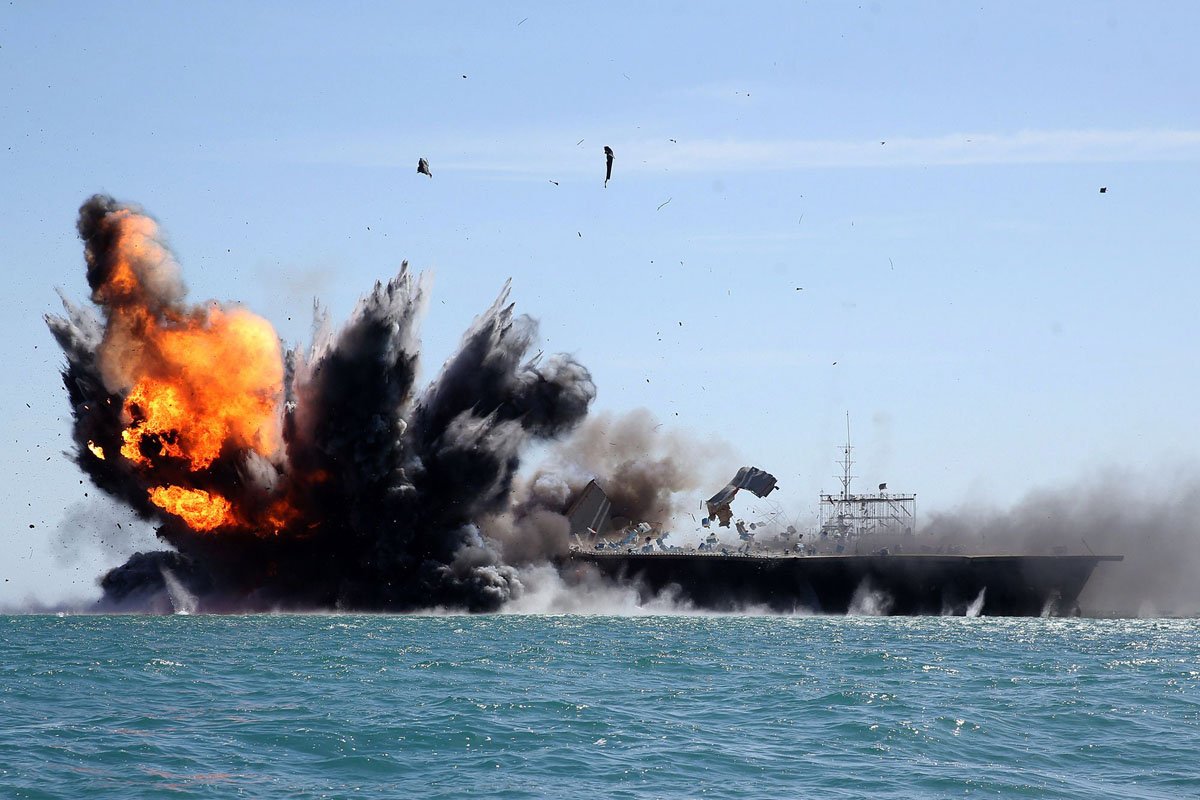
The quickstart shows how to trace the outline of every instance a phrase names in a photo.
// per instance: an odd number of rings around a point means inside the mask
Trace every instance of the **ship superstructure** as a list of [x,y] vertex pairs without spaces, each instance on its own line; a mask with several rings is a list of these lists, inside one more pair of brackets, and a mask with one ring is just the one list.
[[[772,531],[734,517],[730,504],[740,489],[763,498],[777,487],[775,477],[757,467],[743,467],[729,484],[706,503],[708,514],[700,523],[705,539],[693,547],[666,543],[669,533],[652,524],[615,517],[611,502],[596,479],[589,482],[568,509],[572,544],[559,566],[568,572],[593,570],[616,581],[634,586],[645,600],[664,592],[703,609],[735,610],[750,607],[835,614],[856,611],[863,596],[871,597],[874,614],[975,614],[1021,616],[1078,614],[1077,598],[1099,562],[1123,560],[1122,555],[978,553],[965,555],[960,549],[922,545],[916,529],[916,494],[890,493],[884,483],[872,494],[851,491],[853,454],[847,418],[847,440],[842,452],[841,492],[821,494],[819,529],[805,537],[792,526]],[[716,529],[735,523],[739,544],[724,544]],[[757,542],[756,532],[772,537]]]
[[833,544],[838,553],[848,549],[869,549],[872,544],[884,546],[888,543],[901,544],[911,541],[916,532],[916,494],[888,492],[887,483],[880,483],[876,493],[853,493],[851,483],[856,476],[852,474],[854,448],[851,443],[849,414],[846,423],[846,442],[842,450],[842,459],[837,462],[843,469],[837,478],[842,485],[839,493],[820,493],[819,538]]

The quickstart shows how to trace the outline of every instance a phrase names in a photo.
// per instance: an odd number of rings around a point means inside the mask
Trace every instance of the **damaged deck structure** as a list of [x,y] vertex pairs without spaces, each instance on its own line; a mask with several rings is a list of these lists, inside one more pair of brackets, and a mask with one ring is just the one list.
[[[734,550],[721,546],[715,532],[695,550],[664,545],[665,534],[642,524],[615,525],[612,504],[596,480],[588,484],[569,509],[573,544],[560,565],[569,577],[582,578],[589,571],[636,589],[644,601],[664,593],[699,608],[726,611],[760,607],[780,612],[843,614],[859,611],[895,615],[1063,616],[1079,614],[1078,598],[1099,563],[1124,560],[1121,555],[1083,555],[973,554],[928,552],[914,532],[913,495],[877,494],[864,495],[850,493],[850,447],[847,441],[841,495],[821,495],[835,513],[825,516],[811,544],[795,539],[791,526],[775,551],[753,544],[753,535],[739,519],[737,529],[745,545]],[[743,467],[726,487],[708,501],[703,527],[728,527],[733,515],[729,504],[740,488],[765,498],[777,485],[773,475],[753,467]],[[878,547],[885,537],[894,547]]]

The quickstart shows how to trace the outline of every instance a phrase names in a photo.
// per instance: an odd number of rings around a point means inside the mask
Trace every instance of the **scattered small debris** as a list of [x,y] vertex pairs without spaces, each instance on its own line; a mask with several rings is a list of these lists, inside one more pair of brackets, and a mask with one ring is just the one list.
[[1107,187],[1100,187],[1099,192],[1103,194],[1104,193],[1106,193],[1107,189]]
[[656,210],[660,210],[666,205],[670,203],[673,198],[669,198],[668,200],[658,206]]
[[676,139],[671,138],[670,137],[668,141],[669,141],[673,143],[678,143]]
[[611,177],[614,155],[613,150],[608,146],[604,146],[604,151],[606,158],[606,177],[604,183],[605,189]]
[[803,287],[796,287],[795,291],[802,291],[803,289]]
[[431,178],[432,174],[427,160],[423,157],[419,159],[417,169],[418,174],[423,174]]

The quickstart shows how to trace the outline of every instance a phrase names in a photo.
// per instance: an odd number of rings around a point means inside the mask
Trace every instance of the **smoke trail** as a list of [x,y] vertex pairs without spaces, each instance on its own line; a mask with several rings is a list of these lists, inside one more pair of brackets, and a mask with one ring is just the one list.
[[63,299],[65,314],[46,318],[66,357],[63,379],[73,411],[74,459],[95,485],[160,525],[157,535],[175,550],[136,554],[101,580],[107,605],[141,607],[162,605],[166,573],[209,609],[296,608],[408,609],[435,605],[489,611],[520,592],[516,572],[480,532],[475,520],[508,510],[517,468],[529,443],[561,437],[580,424],[596,394],[589,372],[567,355],[528,358],[538,334],[534,320],[513,314],[508,285],[468,331],[459,349],[424,392],[414,389],[420,350],[416,331],[428,287],[406,269],[365,295],[340,331],[320,324],[310,350],[283,352],[268,322],[235,305],[187,306],[179,267],[151,218],[136,208],[96,195],[79,210],[88,279],[99,314]]

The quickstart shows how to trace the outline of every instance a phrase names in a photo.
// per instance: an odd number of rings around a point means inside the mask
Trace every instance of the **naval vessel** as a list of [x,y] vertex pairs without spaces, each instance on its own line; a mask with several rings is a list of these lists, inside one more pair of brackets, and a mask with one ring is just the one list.
[[595,572],[636,589],[644,600],[665,594],[680,602],[704,609],[733,611],[765,607],[773,611],[833,614],[1045,616],[1079,615],[1078,598],[1099,563],[1121,561],[1123,555],[1064,552],[1061,547],[1048,554],[962,552],[961,547],[927,542],[916,530],[916,495],[890,492],[884,483],[874,492],[858,493],[851,491],[851,447],[848,434],[842,461],[841,492],[821,494],[818,530],[802,535],[795,527],[736,520],[737,544],[726,544],[716,530],[734,523],[731,501],[743,489],[764,498],[778,486],[774,476],[756,467],[743,467],[729,484],[709,500],[702,527],[711,531],[699,545],[685,548],[666,543],[669,536],[648,523],[621,519],[598,482],[591,480],[570,507],[572,543],[561,567],[571,573]]

